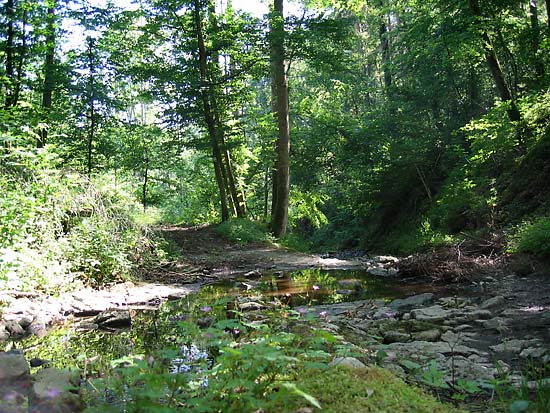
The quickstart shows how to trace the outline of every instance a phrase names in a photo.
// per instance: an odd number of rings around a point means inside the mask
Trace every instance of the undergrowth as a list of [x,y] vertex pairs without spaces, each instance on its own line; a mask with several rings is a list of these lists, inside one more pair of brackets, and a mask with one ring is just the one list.
[[0,287],[6,290],[39,290],[54,294],[84,284],[96,286],[133,277],[137,273],[138,265],[146,265],[149,256],[163,256],[154,243],[133,220],[132,214],[139,206],[120,184],[116,185],[100,176],[91,179],[73,171],[55,169],[59,160],[47,150],[17,150],[4,151],[0,179]]

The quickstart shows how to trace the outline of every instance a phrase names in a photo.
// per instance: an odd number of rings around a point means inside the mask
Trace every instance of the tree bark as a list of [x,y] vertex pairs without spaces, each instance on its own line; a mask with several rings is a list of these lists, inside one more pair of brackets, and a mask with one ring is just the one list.
[[[56,1],[54,0],[47,11],[48,25],[46,40],[47,46],[44,69],[44,79],[42,99],[42,107],[44,111],[44,115],[43,122],[47,124],[49,120],[49,116],[52,106],[52,98],[55,85],[55,70],[54,66],[55,50],[55,11]],[[47,142],[48,130],[47,126],[41,128],[39,132],[39,138],[37,141],[37,147],[40,148],[44,146]]]
[[7,19],[6,44],[6,62],[5,66],[7,82],[6,83],[6,94],[4,106],[6,110],[13,106],[13,101],[15,82],[15,78],[14,74],[15,68],[14,62],[15,48],[15,7],[14,0],[7,0],[5,8],[5,11]]
[[273,0],[273,4],[270,22],[271,26],[270,41],[271,39],[271,55],[273,72],[273,78],[275,83],[278,135],[276,150],[277,161],[276,162],[277,177],[276,188],[276,202],[272,219],[272,231],[275,237],[280,239],[285,237],[288,221],[288,210],[290,183],[290,138],[289,115],[288,84],[285,67],[285,55],[284,40],[285,36],[283,6],[283,0]]
[[[482,33],[483,49],[487,64],[490,70],[497,89],[502,100],[508,105],[507,112],[510,121],[518,122],[522,119],[519,111],[511,93],[510,89],[505,80],[503,72],[488,32],[484,30]],[[482,17],[482,15],[478,0],[469,0],[470,9],[476,17]]]
[[550,0],[545,0],[546,9],[547,17],[547,28],[549,35],[550,33]]
[[199,65],[201,84],[201,97],[203,104],[204,118],[211,144],[214,168],[215,175],[219,192],[222,222],[229,220],[229,212],[226,195],[225,184],[222,172],[223,164],[222,158],[215,121],[212,110],[210,99],[211,83],[209,79],[207,56],[203,32],[203,28],[201,16],[201,4],[200,0],[194,0],[194,14],[195,26],[198,44],[199,58]]
[[389,23],[384,19],[380,24],[379,31],[381,51],[383,75],[384,79],[384,84],[387,97],[391,94],[392,79],[392,75],[390,67],[391,59],[390,50],[389,27]]
[[96,119],[95,108],[95,79],[94,50],[95,43],[93,39],[89,37],[87,40],[88,44],[88,58],[89,60],[88,65],[89,75],[88,84],[89,92],[88,90],[89,108],[90,111],[89,118],[90,123],[88,132],[87,153],[87,175],[91,177],[92,167],[93,144],[95,136],[95,123]]

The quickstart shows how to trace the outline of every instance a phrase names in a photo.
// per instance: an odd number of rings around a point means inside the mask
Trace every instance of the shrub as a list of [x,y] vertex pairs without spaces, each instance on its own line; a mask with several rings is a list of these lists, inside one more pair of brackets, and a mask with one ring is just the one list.
[[512,247],[512,250],[516,249],[517,252],[530,254],[539,259],[544,260],[550,260],[550,218],[540,218],[534,222],[521,227],[515,239],[516,247]]
[[267,232],[267,228],[263,224],[253,221],[245,219],[236,218],[224,222],[216,227],[216,232],[227,240],[241,244],[270,242],[271,238]]

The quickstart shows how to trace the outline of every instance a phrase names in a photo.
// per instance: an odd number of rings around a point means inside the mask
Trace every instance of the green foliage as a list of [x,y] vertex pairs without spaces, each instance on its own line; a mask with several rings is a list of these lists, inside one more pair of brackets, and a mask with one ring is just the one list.
[[539,218],[533,222],[521,226],[513,237],[510,247],[510,251],[529,254],[539,259],[548,261],[550,258],[550,218]]
[[[131,213],[138,207],[133,199],[124,194],[123,188],[114,188],[108,180],[97,179],[97,186],[87,178],[73,172],[54,169],[58,159],[48,150],[24,150],[14,149],[3,153],[4,165],[0,179],[2,194],[0,198],[0,248],[2,252],[0,260],[0,282],[4,288],[25,290],[34,289],[43,290],[51,293],[76,287],[79,281],[95,285],[126,278],[147,260],[146,249],[155,252],[154,241],[145,240],[139,228],[133,223]],[[143,251],[144,257],[138,257]]]
[[217,233],[227,240],[241,244],[256,243],[262,243],[271,242],[271,238],[267,231],[266,225],[264,224],[246,219],[234,218],[218,225],[215,229]]

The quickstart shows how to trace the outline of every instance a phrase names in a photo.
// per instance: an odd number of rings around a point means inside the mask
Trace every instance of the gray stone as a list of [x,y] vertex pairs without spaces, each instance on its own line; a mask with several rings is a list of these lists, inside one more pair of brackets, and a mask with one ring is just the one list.
[[480,320],[479,322],[482,326],[484,328],[488,330],[495,330],[500,333],[501,333],[506,331],[510,329],[507,327],[509,320],[504,318],[499,317],[495,317],[488,320]]
[[18,413],[23,412],[27,412],[28,407],[27,398],[28,390],[30,387],[30,368],[22,353],[17,352],[9,352],[7,353],[0,353],[0,412]]
[[45,322],[39,318],[35,318],[31,324],[27,327],[27,332],[31,334],[33,334],[40,338],[46,335],[47,332],[46,327],[47,327]]
[[380,263],[384,264],[391,263],[395,264],[399,262],[399,260],[397,257],[391,256],[376,256],[375,258],[374,256],[374,261]]
[[452,315],[451,311],[446,310],[439,305],[435,305],[430,307],[425,308],[415,309],[410,312],[412,318],[419,321],[434,322],[442,321],[448,318]]
[[382,335],[384,339],[384,343],[388,344],[393,343],[404,343],[410,341],[411,341],[411,335],[397,330],[390,330],[382,332]]
[[6,329],[4,324],[2,323],[0,323],[0,341],[5,341],[9,339],[10,335],[8,331]]
[[84,406],[78,392],[78,388],[80,376],[78,371],[63,369],[46,368],[39,370],[34,379],[31,394],[31,404],[30,413],[70,413],[82,411]]
[[511,352],[519,354],[522,350],[531,346],[536,345],[540,342],[537,340],[529,340],[514,339],[505,341],[497,345],[490,346],[489,348],[495,352],[499,353],[504,352]]
[[11,320],[5,322],[5,326],[6,330],[10,333],[11,336],[19,338],[22,337],[25,333],[25,331],[18,322]]
[[389,304],[389,307],[394,310],[400,312],[406,312],[419,307],[424,306],[433,302],[435,296],[431,293],[425,293],[423,294],[416,295],[402,299],[397,299],[393,301]]
[[417,341],[421,341],[434,342],[438,341],[442,335],[440,330],[436,329],[433,329],[424,331],[417,332],[412,334],[413,340]]
[[528,359],[538,359],[542,358],[546,355],[547,351],[545,348],[539,347],[528,347],[521,351],[520,356],[521,358]]
[[389,319],[395,317],[396,313],[391,309],[388,307],[381,307],[372,315],[372,319],[374,320],[378,320]]
[[501,308],[505,306],[506,305],[506,301],[504,297],[502,296],[496,296],[482,302],[479,307],[481,309],[492,310],[496,310]]
[[333,367],[337,366],[341,367],[340,366],[352,369],[362,369],[366,368],[366,365],[359,360],[353,357],[336,357],[334,360],[329,363],[329,366]]
[[24,329],[26,329],[32,322],[34,318],[33,316],[24,316],[26,317],[22,317],[18,322],[20,326]]
[[396,275],[397,275],[398,271],[397,270],[392,268],[387,268],[389,269],[378,267],[374,267],[376,268],[371,268],[367,269],[367,272],[372,275],[382,277],[392,277]]
[[131,318],[130,314],[128,310],[107,310],[98,315],[93,319],[92,323],[98,324],[101,327],[112,327],[114,328],[119,327],[123,327],[131,325]]

